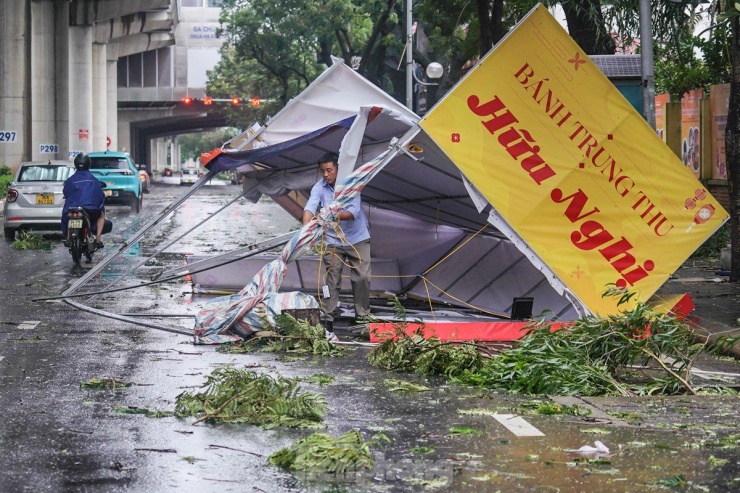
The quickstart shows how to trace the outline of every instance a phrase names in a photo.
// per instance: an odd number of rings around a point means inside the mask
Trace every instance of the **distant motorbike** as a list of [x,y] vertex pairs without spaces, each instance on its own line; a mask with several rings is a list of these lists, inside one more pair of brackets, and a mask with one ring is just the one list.
[[[96,249],[96,244],[95,225],[91,223],[89,216],[83,208],[79,207],[70,207],[68,214],[68,231],[69,251],[75,264],[79,265],[82,256],[84,255],[88,263],[92,261],[92,256]],[[106,218],[102,234],[108,233],[112,231],[112,222]]]

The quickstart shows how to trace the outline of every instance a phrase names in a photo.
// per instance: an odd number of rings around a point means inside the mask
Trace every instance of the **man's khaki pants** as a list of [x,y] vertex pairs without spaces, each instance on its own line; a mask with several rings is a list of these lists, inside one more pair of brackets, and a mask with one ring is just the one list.
[[366,240],[353,245],[329,245],[326,252],[322,258],[326,271],[325,284],[329,289],[329,296],[321,299],[321,320],[333,321],[333,312],[338,305],[339,291],[342,271],[345,264],[350,268],[350,278],[353,294],[356,318],[368,317],[370,313],[369,297],[370,293],[371,264],[370,259],[370,240]]

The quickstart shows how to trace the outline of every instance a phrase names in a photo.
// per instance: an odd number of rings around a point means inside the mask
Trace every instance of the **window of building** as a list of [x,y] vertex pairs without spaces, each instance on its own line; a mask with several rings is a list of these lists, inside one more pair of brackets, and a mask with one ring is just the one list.
[[181,6],[184,7],[202,7],[203,3],[203,0],[181,0]]
[[139,54],[135,54],[128,57],[128,68],[129,66],[128,75],[128,87],[142,87],[142,57],[140,52]]
[[172,87],[172,80],[171,47],[166,47],[158,49],[123,57],[118,60],[118,87]]
[[117,71],[118,87],[128,87],[128,57],[123,57],[118,60],[117,67]]
[[172,87],[172,82],[171,51],[170,47],[157,49],[158,83],[158,87]]
[[157,62],[157,54],[156,50],[151,50],[143,53],[143,87],[157,87],[157,73],[158,69]]

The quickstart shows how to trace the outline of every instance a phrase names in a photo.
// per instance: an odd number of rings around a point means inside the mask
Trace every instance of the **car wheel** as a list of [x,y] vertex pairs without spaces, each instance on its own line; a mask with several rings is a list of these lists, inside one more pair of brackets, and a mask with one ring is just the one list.
[[11,242],[14,241],[15,237],[15,228],[12,228],[4,227],[4,236],[6,240]]
[[140,189],[139,194],[138,198],[136,196],[131,199],[130,203],[131,211],[136,214],[140,212],[143,202],[143,194]]

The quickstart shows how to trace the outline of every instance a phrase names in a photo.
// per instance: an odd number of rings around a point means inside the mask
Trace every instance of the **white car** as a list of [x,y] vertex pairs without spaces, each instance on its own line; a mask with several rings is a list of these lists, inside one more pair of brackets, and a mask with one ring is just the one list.
[[200,177],[200,173],[196,169],[190,168],[182,169],[180,173],[180,185],[187,184],[193,184],[197,182]]
[[61,218],[64,201],[63,190],[64,181],[75,172],[74,163],[69,161],[43,161],[25,162],[20,165],[13,182],[9,182],[4,209],[4,234],[7,241],[14,241],[16,231],[23,230],[61,232]]

